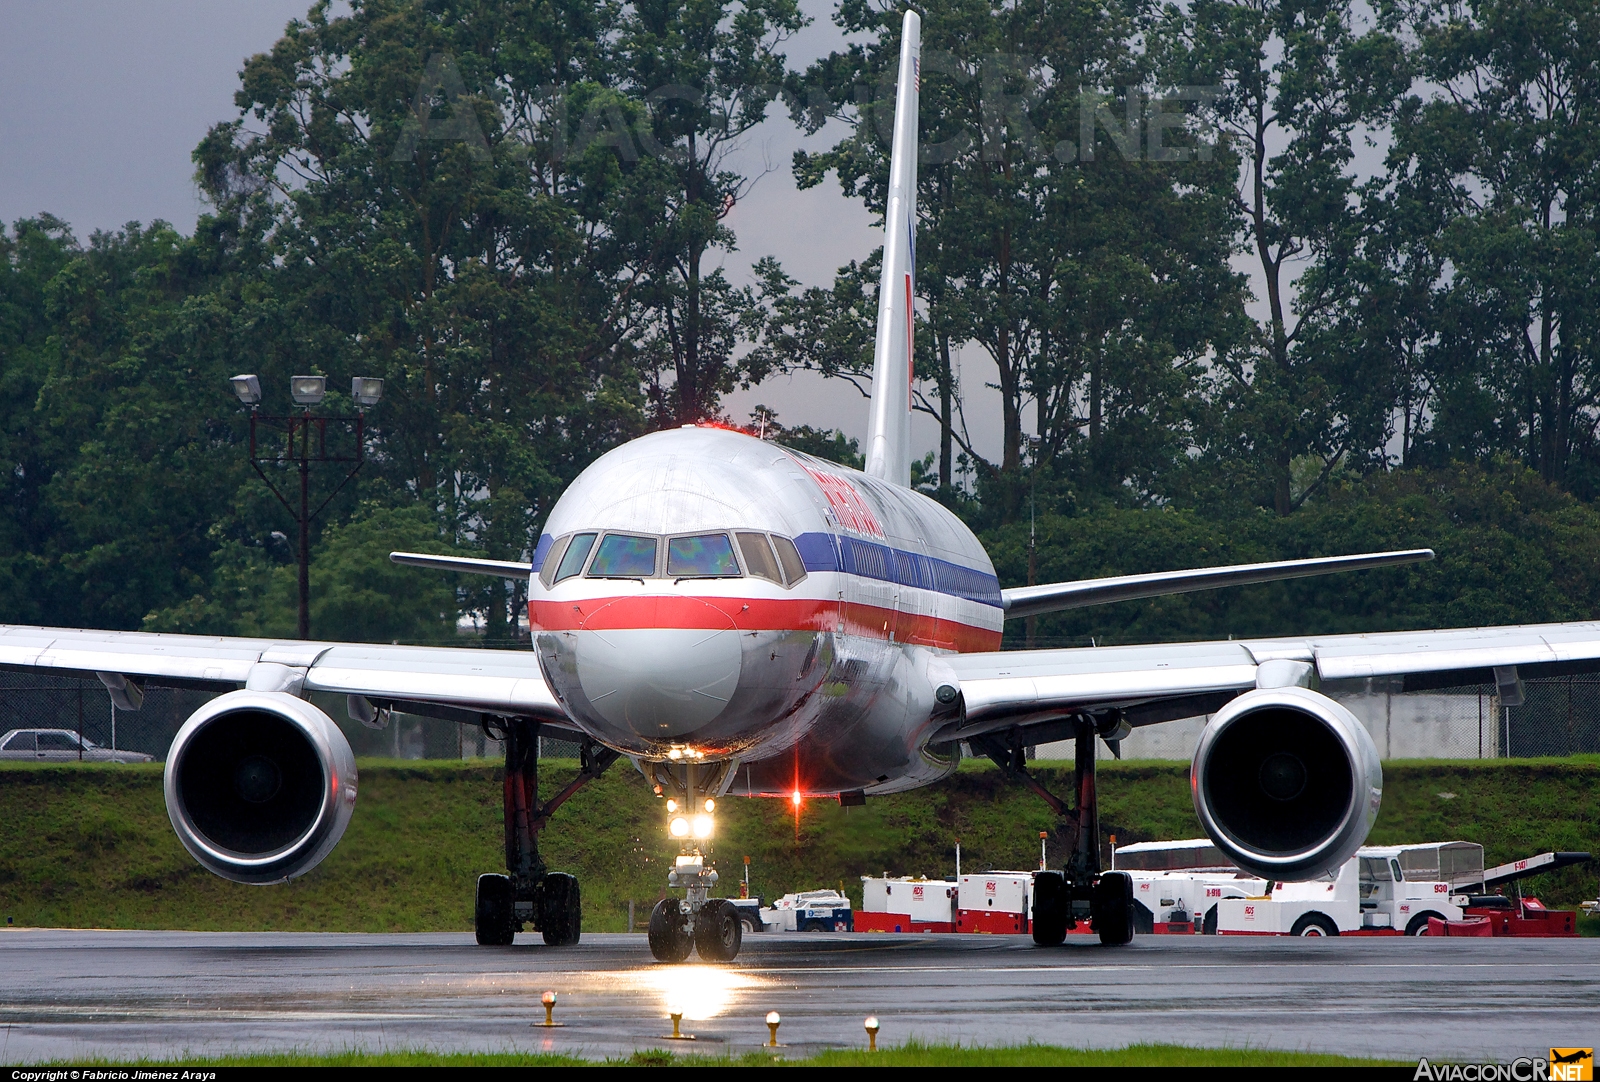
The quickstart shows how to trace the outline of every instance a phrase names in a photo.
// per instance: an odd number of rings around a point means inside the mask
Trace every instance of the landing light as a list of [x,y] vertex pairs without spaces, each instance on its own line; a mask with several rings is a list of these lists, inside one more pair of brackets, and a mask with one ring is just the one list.
[[713,834],[714,821],[710,815],[699,815],[694,818],[693,828],[694,836],[698,839],[707,839]]
[[797,808],[802,804],[802,797],[799,791],[795,790],[792,794],[791,799],[792,804]]
[[678,838],[686,837],[689,833],[690,827],[688,820],[684,817],[680,816],[676,816],[670,822],[669,827],[669,831],[672,836]]

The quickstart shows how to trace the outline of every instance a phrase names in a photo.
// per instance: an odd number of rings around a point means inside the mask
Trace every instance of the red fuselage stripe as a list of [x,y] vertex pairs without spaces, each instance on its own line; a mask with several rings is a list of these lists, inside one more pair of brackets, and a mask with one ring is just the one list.
[[840,631],[855,635],[962,652],[989,651],[1000,647],[1001,632],[924,614],[903,613],[882,607],[835,600],[707,597],[672,595],[650,595],[593,598],[568,601],[529,601],[529,619],[533,631],[657,629]]

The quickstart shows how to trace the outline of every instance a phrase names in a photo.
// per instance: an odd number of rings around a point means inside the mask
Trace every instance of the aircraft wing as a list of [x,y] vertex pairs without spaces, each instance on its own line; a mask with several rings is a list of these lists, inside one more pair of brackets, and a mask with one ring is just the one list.
[[1110,577],[1012,588],[1001,591],[1006,619],[1024,618],[1050,612],[1144,598],[1376,568],[1431,560],[1435,555],[1429,548],[1239,565]]
[[317,691],[362,696],[379,706],[392,704],[419,714],[430,708],[524,716],[571,725],[548,686],[534,651],[337,643],[69,629],[0,625],[0,668],[100,677],[122,709],[137,708],[140,682],[226,691],[242,687],[271,691]]
[[1214,711],[1238,693],[1257,687],[1276,687],[1320,681],[1401,676],[1405,691],[1494,682],[1508,705],[1520,704],[1522,678],[1600,671],[1600,622],[1586,622],[1234,641],[963,654],[940,659],[958,676],[964,712],[961,721],[943,728],[935,739],[963,738],[1010,727],[1042,724],[1085,711],[1118,708],[1135,727]]

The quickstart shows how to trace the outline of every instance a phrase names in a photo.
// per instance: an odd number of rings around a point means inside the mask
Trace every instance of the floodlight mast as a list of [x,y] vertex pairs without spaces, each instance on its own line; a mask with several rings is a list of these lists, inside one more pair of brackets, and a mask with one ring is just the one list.
[[[358,409],[354,415],[315,416],[311,411],[326,397],[326,378],[322,376],[293,376],[290,380],[290,398],[302,408],[301,413],[279,417],[260,414],[261,390],[258,376],[251,374],[234,376],[229,380],[239,401],[250,408],[250,458],[252,466],[295,520],[298,527],[298,638],[310,639],[309,588],[309,525],[359,472],[364,462],[364,412],[381,401],[383,379],[357,376],[352,382],[352,399]],[[310,505],[310,474],[313,463],[354,463],[345,476],[314,510]],[[298,508],[287,498],[262,465],[295,466],[300,477]],[[355,447],[354,454],[333,454],[327,449],[327,426],[330,421],[354,427]],[[258,449],[258,424],[262,422],[285,431],[285,442],[270,455],[262,455]]]

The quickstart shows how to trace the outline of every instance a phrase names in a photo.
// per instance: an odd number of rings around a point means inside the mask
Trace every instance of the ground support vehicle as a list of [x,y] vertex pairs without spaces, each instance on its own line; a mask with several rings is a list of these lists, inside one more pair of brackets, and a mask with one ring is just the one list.
[[845,895],[833,890],[818,890],[787,894],[776,900],[772,907],[758,910],[765,930],[798,932],[815,931],[852,931],[855,925],[850,901]]
[[863,908],[854,917],[854,930],[864,932],[924,932],[947,933],[955,930],[958,887],[954,878],[946,880],[929,880],[922,877],[886,877],[863,877]]
[[762,905],[762,898],[730,898],[726,900],[738,916],[746,932],[758,932],[766,930],[760,912]]
[[1485,870],[1481,879],[1470,882],[1456,881],[1456,889],[1469,892],[1452,896],[1452,901],[1463,907],[1464,915],[1459,921],[1430,920],[1427,934],[1460,937],[1572,937],[1577,935],[1575,911],[1548,909],[1538,898],[1521,896],[1519,889],[1514,897],[1499,893],[1486,893],[1492,889],[1500,891],[1526,877],[1592,860],[1591,854],[1584,852],[1547,852]]
[[1451,842],[1399,847],[1363,847],[1332,876],[1305,882],[1274,882],[1264,896],[1222,900],[1218,907],[1218,935],[1291,935],[1302,936],[1427,934],[1429,919],[1459,921],[1464,911],[1453,899],[1453,882],[1482,875],[1482,847],[1473,843]]

